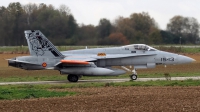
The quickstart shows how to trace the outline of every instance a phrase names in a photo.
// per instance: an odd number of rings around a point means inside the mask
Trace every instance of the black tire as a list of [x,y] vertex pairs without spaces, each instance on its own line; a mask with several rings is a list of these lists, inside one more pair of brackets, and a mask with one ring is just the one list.
[[133,74],[131,75],[130,76],[131,80],[137,80],[137,75]]
[[77,75],[70,75],[72,74],[68,75],[67,79],[68,79],[69,82],[77,82],[79,78]]

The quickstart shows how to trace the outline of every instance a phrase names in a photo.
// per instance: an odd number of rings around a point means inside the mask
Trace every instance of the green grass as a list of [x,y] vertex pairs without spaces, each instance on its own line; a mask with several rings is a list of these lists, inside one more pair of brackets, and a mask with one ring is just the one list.
[[[18,82],[23,81],[21,82],[26,81],[52,81],[67,80],[67,75],[60,75],[50,76],[46,75],[42,75],[40,76],[18,76],[4,77],[0,78],[0,82]],[[81,80],[85,80],[98,79],[116,79],[125,78],[129,78],[130,73],[127,73],[127,74],[116,76],[85,76],[81,77],[80,81]],[[142,74],[138,74],[138,78],[160,78],[165,77],[163,73],[154,73],[148,74],[144,73]],[[200,76],[200,73],[196,73],[198,72],[194,73],[170,73],[168,74],[172,77],[187,77],[196,76]]]
[[67,76],[59,75],[57,76],[16,76],[12,77],[14,76],[8,77],[0,78],[0,82],[18,82],[23,81],[21,82],[26,81],[48,81],[63,80],[67,80]]
[[12,86],[8,85],[6,86],[0,86],[0,100],[5,100],[22,99],[38,98],[45,97],[43,98],[50,97],[63,97],[69,95],[73,95],[77,94],[75,92],[71,92],[63,91],[62,92],[58,91],[52,91],[36,87],[33,85],[18,85]]
[[32,85],[10,85],[0,86],[0,100],[7,100],[22,99],[39,98],[58,97],[62,97],[70,95],[75,95],[80,93],[73,92],[69,92],[64,90],[66,88],[81,88],[100,87],[108,87],[110,86],[115,87],[119,87],[138,86],[146,87],[151,86],[185,86],[183,87],[192,86],[200,86],[200,80],[196,80],[188,79],[189,80],[179,81],[163,81],[159,80],[155,81],[148,81],[144,82],[140,81],[132,81],[113,83],[97,82],[79,83],[75,83],[57,84],[52,85],[48,84]]
[[[200,76],[200,73],[170,73],[168,74],[172,77],[189,77]],[[165,77],[164,74],[159,73],[156,73],[152,74],[139,74],[138,77],[143,78],[158,78]]]
[[199,53],[200,52],[200,48],[183,48],[183,53]]
[[165,80],[167,81],[156,80],[158,81],[149,81],[143,82],[137,81],[133,81],[118,83],[114,83],[110,85],[117,86],[200,86],[200,80],[196,80],[188,79],[189,80],[177,81],[178,80],[169,81]]
[[6,47],[8,46],[4,47],[0,47],[0,52],[28,52],[29,50],[28,51],[28,46],[12,46]]
[[[129,75],[132,73],[127,73],[127,74],[116,76],[98,76],[90,77],[84,76],[80,79],[86,80],[91,79],[114,79],[125,78],[129,78]],[[161,78],[166,76],[164,74],[166,73],[150,73],[152,74],[144,73],[140,73],[142,74],[138,74],[138,78]],[[170,73],[168,74],[172,77],[189,77],[200,76],[200,73],[194,72],[196,73]]]
[[120,82],[112,83],[114,82],[109,83],[101,82],[96,82],[80,83],[69,83],[61,85],[54,85],[50,87],[48,84],[48,88],[46,85],[45,87],[50,89],[51,88],[55,89],[72,88],[79,88],[96,87],[108,87],[106,86],[120,87],[137,86],[200,86],[200,80],[195,80],[189,79],[187,80],[179,81],[175,80],[171,81],[167,80],[148,81],[134,81]]

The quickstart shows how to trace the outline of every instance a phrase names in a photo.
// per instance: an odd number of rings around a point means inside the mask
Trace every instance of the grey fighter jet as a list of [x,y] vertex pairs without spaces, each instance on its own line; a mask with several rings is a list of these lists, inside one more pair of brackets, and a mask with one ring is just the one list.
[[120,69],[112,68],[112,66],[135,66],[130,77],[132,80],[136,80],[137,76],[136,69],[151,68],[155,68],[155,66],[161,64],[165,65],[172,64],[177,64],[190,63],[196,60],[182,55],[161,51],[147,45],[143,44],[135,44],[118,47],[102,48],[84,49],[76,50],[72,50],[60,52],[39,30],[27,30],[24,32],[27,40],[30,53],[30,56],[22,56],[13,58],[8,60],[8,64],[11,66],[27,70],[42,70],[47,69],[58,70],[62,74],[68,74],[67,79],[71,82],[77,82],[81,76],[112,76],[124,74],[127,71]]

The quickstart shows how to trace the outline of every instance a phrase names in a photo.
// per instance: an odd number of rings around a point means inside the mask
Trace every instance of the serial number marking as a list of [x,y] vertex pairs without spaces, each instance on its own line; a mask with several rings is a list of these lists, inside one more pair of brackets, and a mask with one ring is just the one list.
[[170,58],[161,58],[161,61],[172,61],[176,60],[172,57]]

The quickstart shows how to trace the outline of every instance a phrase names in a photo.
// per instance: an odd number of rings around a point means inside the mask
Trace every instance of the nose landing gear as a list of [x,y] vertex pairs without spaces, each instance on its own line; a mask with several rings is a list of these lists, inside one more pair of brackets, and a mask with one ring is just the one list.
[[134,74],[130,75],[130,78],[133,80],[137,80],[137,74],[136,69],[133,69],[132,72]]
[[137,80],[137,73],[135,67],[132,71],[124,66],[120,66],[127,71],[132,72],[132,74],[130,76],[131,80]]

